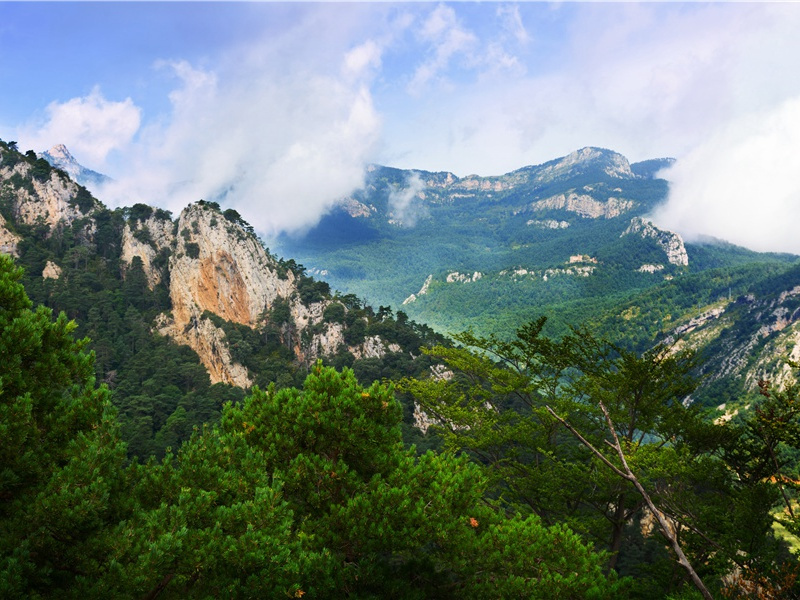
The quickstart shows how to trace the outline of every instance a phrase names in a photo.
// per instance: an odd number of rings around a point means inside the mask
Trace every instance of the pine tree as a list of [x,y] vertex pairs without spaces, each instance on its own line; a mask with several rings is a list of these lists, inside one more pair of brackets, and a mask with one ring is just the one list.
[[120,443],[107,389],[95,387],[93,357],[84,351],[86,340],[74,340],[72,333],[76,325],[61,314],[54,320],[50,310],[41,306],[34,310],[20,282],[22,271],[15,267],[9,257],[0,255],[0,440],[0,597],[77,596],[106,570],[110,528],[126,509],[122,499],[124,446]]

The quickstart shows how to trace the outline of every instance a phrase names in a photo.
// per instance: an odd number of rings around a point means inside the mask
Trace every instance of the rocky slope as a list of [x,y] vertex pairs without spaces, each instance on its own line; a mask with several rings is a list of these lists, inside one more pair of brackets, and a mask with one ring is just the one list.
[[[102,252],[118,264],[116,277],[126,280],[141,268],[146,288],[166,299],[166,308],[149,325],[152,332],[168,337],[194,350],[214,383],[225,383],[245,388],[254,384],[257,374],[242,363],[248,356],[232,349],[230,336],[237,326],[252,331],[254,346],[265,327],[278,328],[281,343],[290,350],[297,364],[308,364],[319,358],[349,353],[351,360],[380,359],[392,353],[418,351],[418,347],[404,348],[381,335],[369,335],[370,312],[356,319],[355,313],[364,312],[359,302],[345,306],[330,294],[328,285],[314,282],[292,261],[284,263],[269,253],[237,211],[224,211],[216,204],[201,201],[185,208],[175,220],[169,212],[144,205],[109,211],[63,171],[32,153],[23,156],[12,146],[0,141],[0,251],[19,257],[19,243],[28,236],[35,235],[34,255],[21,257],[36,264],[34,271],[43,281],[65,279],[66,287],[77,281],[74,267],[87,264],[93,252]],[[51,155],[72,158],[65,148],[55,147]],[[99,218],[103,225],[103,241],[97,240]],[[365,333],[352,334],[351,327]],[[335,310],[325,311],[335,303]]]

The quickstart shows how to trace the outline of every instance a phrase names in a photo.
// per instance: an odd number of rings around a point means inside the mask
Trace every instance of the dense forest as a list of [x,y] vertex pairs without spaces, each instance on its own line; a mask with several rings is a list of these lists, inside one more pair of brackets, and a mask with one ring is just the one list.
[[761,405],[745,423],[714,425],[681,399],[695,387],[691,356],[658,349],[640,356],[578,331],[557,341],[541,336],[542,320],[523,327],[514,343],[461,335],[458,347],[436,346],[426,351],[448,365],[438,378],[402,380],[400,390],[413,395],[439,426],[444,448],[420,454],[401,443],[402,411],[391,384],[360,385],[352,370],[313,365],[301,387],[254,387],[244,400],[224,403],[218,424],[198,429],[182,445],[159,460],[129,461],[108,389],[96,383],[94,357],[74,335],[75,323],[40,306],[34,309],[21,284],[22,271],[4,255],[0,259],[0,384],[3,445],[0,490],[0,591],[4,597],[121,597],[586,598],[793,597],[799,565],[772,527],[776,518],[790,531],[799,532],[795,500],[800,407],[795,386],[778,393],[763,382]]

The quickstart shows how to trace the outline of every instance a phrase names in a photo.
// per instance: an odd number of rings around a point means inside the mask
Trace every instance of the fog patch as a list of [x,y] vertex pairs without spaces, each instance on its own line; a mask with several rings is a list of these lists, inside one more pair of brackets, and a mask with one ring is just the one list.
[[415,227],[419,220],[429,215],[428,210],[424,203],[424,191],[425,185],[418,172],[413,172],[407,177],[404,187],[392,187],[388,197],[391,221],[403,227]]

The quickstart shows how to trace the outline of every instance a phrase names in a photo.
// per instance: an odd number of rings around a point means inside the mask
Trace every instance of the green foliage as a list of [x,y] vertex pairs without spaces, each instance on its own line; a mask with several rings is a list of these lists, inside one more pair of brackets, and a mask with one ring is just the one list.
[[186,242],[185,247],[186,253],[190,258],[195,259],[199,258],[200,251],[199,244],[192,242]]
[[148,205],[137,203],[126,210],[127,216],[131,221],[136,222],[146,221],[153,213],[153,208]]
[[139,468],[141,475],[135,498],[142,508],[133,519],[121,525],[117,578],[107,580],[107,592],[143,596],[157,591],[165,597],[278,597],[497,598],[619,597],[620,583],[602,574],[597,555],[566,528],[544,528],[536,518],[506,520],[481,502],[482,476],[469,462],[449,454],[416,456],[402,448],[399,431],[400,410],[389,388],[377,385],[363,389],[348,370],[340,373],[317,364],[302,389],[257,390],[240,406],[227,405],[220,427],[192,438],[175,457]]
[[51,311],[41,306],[34,311],[19,281],[22,274],[5,255],[0,255],[0,382],[0,522],[0,595],[7,598],[45,595],[59,596],[78,595],[88,581],[103,574],[105,557],[110,548],[109,527],[125,510],[122,466],[126,451],[119,440],[107,389],[94,387],[92,356],[84,352],[86,341],[75,341],[72,336],[76,326],[62,314],[53,321]]
[[323,321],[327,323],[342,323],[345,321],[346,311],[343,304],[334,301],[326,307],[323,313]]
[[[439,424],[437,429],[447,449],[467,451],[490,477],[492,495],[516,510],[531,511],[549,523],[565,523],[613,553],[609,566],[621,568],[623,573],[641,572],[643,561],[652,560],[650,577],[663,577],[655,587],[658,592],[684,584],[672,569],[659,567],[664,553],[633,557],[628,553],[637,548],[635,528],[627,528],[632,519],[643,519],[641,496],[631,485],[608,468],[607,464],[621,465],[612,447],[618,434],[629,465],[650,495],[672,521],[688,529],[681,542],[702,576],[713,580],[737,566],[753,569],[771,563],[777,549],[768,512],[775,496],[760,480],[744,481],[718,457],[739,442],[727,428],[708,424],[698,407],[682,403],[695,387],[693,358],[657,347],[640,356],[577,330],[557,341],[542,336],[543,319],[520,328],[516,341],[507,342],[466,333],[455,337],[464,347],[429,350],[452,370],[452,376],[418,380],[405,380],[403,386]],[[549,406],[605,456],[603,463],[551,416]],[[598,406],[608,411],[609,423]]]

